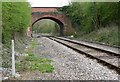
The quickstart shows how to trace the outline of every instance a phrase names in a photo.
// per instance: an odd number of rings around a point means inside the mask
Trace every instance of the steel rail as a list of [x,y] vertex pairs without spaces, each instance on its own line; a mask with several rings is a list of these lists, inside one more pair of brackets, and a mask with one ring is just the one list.
[[[78,49],[68,44],[58,40],[62,40],[67,42],[74,43],[74,44],[82,45],[82,46],[85,46],[89,48],[96,49],[96,50],[99,50],[106,53],[111,53],[111,54],[115,54],[115,56],[117,56],[119,58],[120,56],[119,54],[113,53],[112,52],[106,51],[105,50],[101,50],[102,49],[94,48],[94,47],[87,46],[82,44],[84,44],[76,43],[77,42],[71,41],[71,40],[67,40],[62,38],[62,39],[57,37],[53,37],[51,36],[51,37],[48,37],[50,39],[55,41],[59,43],[62,44],[80,53],[85,54],[88,57],[93,59],[96,59],[98,62],[108,67],[111,69],[115,70],[118,74],[120,74],[120,68],[119,65],[117,66],[110,63],[104,60],[101,59],[86,52],[82,51],[80,49]],[[119,60],[118,60],[119,61]],[[119,63],[119,62],[118,63]]]

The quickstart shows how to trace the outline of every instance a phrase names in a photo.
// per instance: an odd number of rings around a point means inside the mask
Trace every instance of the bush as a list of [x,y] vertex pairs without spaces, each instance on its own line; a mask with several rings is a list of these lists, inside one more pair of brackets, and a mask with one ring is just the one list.
[[2,36],[2,41],[4,44],[8,44],[6,43],[10,42],[11,39],[14,39],[15,33],[19,33],[21,34],[25,33],[27,28],[30,24],[31,10],[30,6],[28,2],[2,2],[2,23],[3,29],[2,33],[3,31]]

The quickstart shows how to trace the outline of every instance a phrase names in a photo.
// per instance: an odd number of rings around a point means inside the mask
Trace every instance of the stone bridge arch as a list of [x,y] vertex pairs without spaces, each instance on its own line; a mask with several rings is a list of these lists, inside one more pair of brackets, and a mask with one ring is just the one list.
[[71,23],[71,22],[67,16],[63,13],[58,11],[58,7],[33,7],[32,10],[32,18],[31,16],[32,20],[32,26],[38,21],[44,19],[49,19],[55,21],[57,24],[58,22],[58,24],[60,27],[60,36],[62,36],[72,34],[74,33]]

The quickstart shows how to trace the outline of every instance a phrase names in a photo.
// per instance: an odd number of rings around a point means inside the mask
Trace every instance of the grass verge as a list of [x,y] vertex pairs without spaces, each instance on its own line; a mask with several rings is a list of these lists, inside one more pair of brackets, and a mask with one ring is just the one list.
[[36,54],[30,53],[29,52],[28,56],[25,56],[20,62],[16,62],[16,68],[18,72],[23,71],[29,71],[38,70],[43,73],[47,73],[45,72],[50,73],[54,70],[54,68],[51,64],[52,60],[44,58],[39,58],[34,55]]
[[120,32],[119,33],[118,29],[119,31],[118,26],[111,26],[109,27],[101,28],[97,30],[93,31],[90,33],[82,35],[78,35],[77,39],[79,39],[89,41],[98,42],[107,44],[113,46],[120,46],[119,38]]

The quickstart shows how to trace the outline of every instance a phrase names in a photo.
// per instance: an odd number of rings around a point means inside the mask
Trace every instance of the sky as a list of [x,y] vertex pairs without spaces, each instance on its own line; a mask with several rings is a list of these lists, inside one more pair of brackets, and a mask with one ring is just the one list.
[[31,6],[34,7],[61,7],[67,5],[68,5],[71,0],[28,0],[26,1],[30,2]]

